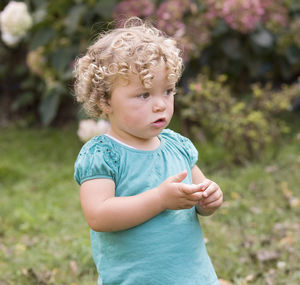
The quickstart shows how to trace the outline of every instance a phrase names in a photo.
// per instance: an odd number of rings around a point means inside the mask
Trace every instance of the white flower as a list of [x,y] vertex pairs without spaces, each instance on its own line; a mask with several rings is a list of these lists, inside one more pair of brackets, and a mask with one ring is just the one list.
[[109,128],[109,122],[108,122],[104,120],[100,120],[97,122],[91,119],[86,119],[88,120],[81,120],[79,123],[79,128],[77,132],[77,134],[81,141],[85,142],[87,141],[94,136],[103,134],[107,132]]
[[11,1],[4,9],[0,14],[0,25],[2,33],[2,40],[9,46],[13,46],[17,44],[20,40],[32,26],[32,18],[28,11],[26,4],[22,2]]
[[22,37],[16,36],[12,36],[12,35],[8,33],[4,33],[4,31],[1,36],[1,37],[3,41],[7,46],[12,47],[16,46],[19,42],[21,38]]
[[97,131],[98,129],[99,134],[103,134],[107,132],[110,126],[109,122],[105,120],[101,119],[99,121],[98,119],[97,126]]

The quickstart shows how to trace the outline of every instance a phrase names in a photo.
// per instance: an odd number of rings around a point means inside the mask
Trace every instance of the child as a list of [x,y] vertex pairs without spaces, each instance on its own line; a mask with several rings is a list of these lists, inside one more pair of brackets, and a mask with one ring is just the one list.
[[88,50],[86,55],[78,59],[75,68],[75,92],[77,99],[92,116],[106,115],[110,122],[110,129],[107,134],[94,137],[82,147],[75,164],[75,179],[80,185],[80,199],[85,218],[91,229],[91,239],[93,256],[99,275],[97,284],[136,285],[192,285],[219,284],[217,277],[207,253],[201,229],[196,215],[210,215],[221,206],[223,198],[222,192],[218,185],[210,180],[206,179],[196,164],[198,153],[190,140],[166,128],[172,118],[175,88],[182,71],[182,58],[174,40],[166,36],[149,24],[143,23],[139,18],[131,18],[125,23],[124,28],[119,28],[102,35]]

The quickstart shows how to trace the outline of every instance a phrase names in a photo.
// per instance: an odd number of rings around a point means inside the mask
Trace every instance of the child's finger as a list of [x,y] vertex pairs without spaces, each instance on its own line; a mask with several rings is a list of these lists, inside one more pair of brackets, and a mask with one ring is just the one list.
[[192,184],[190,185],[186,184],[182,184],[181,187],[182,192],[186,194],[191,194],[201,191],[201,187],[200,185]]
[[187,175],[187,171],[185,171],[187,170],[183,171],[173,176],[168,178],[169,182],[172,183],[179,183],[183,181],[185,179]]
[[210,202],[206,203],[205,203],[202,205],[200,205],[204,208],[212,208],[219,207],[222,203],[222,197],[219,197],[219,198]]
[[208,197],[204,197],[204,199],[200,202],[202,205],[206,205],[215,201],[223,198],[223,194],[222,191],[217,191],[215,192],[211,195]]
[[211,182],[211,184],[204,190],[203,195],[205,198],[210,196],[211,195],[219,189],[219,187],[215,182]]
[[209,198],[204,198],[203,201],[203,205],[206,205],[220,199],[221,198],[221,194],[214,193],[214,194],[208,197]]
[[200,189],[203,191],[204,191],[209,187],[212,182],[211,180],[207,179],[206,179],[201,183],[197,185],[202,188]]
[[191,201],[196,201],[194,202],[198,201],[198,202],[203,199],[203,192],[200,192],[198,191],[192,194],[189,194],[187,197],[187,199]]

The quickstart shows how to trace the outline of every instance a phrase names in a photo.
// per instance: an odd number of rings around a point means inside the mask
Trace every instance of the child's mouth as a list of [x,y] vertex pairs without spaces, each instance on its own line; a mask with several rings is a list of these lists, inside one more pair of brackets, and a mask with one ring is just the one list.
[[166,119],[165,118],[161,118],[157,120],[152,123],[153,126],[159,128],[164,127],[166,123]]

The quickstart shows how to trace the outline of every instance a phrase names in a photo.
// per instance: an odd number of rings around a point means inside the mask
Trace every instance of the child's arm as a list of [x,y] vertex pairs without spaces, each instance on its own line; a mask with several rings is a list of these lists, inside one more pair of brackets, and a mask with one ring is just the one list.
[[150,219],[166,209],[184,209],[194,207],[202,197],[202,192],[200,192],[200,186],[181,183],[187,175],[186,170],[165,180],[162,184],[155,188],[146,191],[138,195],[126,197],[115,197],[115,186],[113,181],[109,179],[100,179],[88,180],[81,185],[80,194],[81,205],[87,222],[93,230],[107,232],[123,230],[136,226]]
[[198,204],[197,202],[196,208],[197,212],[201,215],[206,216],[213,214],[215,211],[217,209],[222,205],[223,201],[223,194],[219,186],[214,182],[206,178],[199,168],[195,165],[192,169],[192,180],[194,184],[196,184],[201,187],[201,189],[203,192],[203,196],[201,200],[200,199]]

